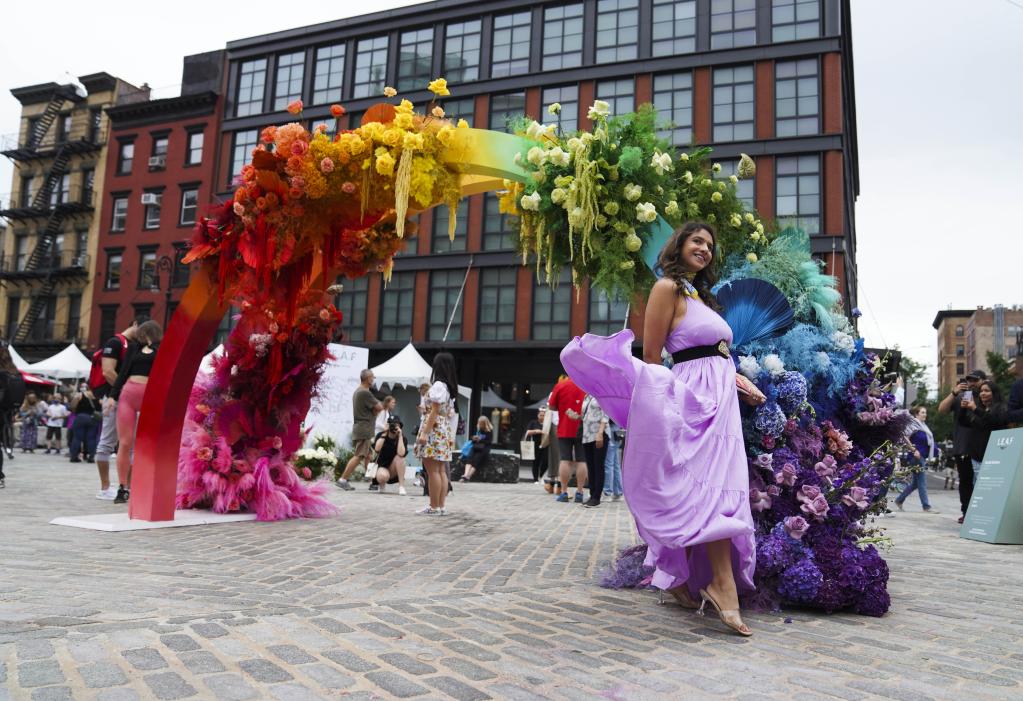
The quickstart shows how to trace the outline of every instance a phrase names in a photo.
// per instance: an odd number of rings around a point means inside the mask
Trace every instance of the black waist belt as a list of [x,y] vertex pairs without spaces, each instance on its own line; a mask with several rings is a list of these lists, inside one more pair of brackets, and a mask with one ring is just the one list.
[[707,357],[719,356],[728,359],[730,358],[729,346],[725,340],[721,340],[717,344],[711,345],[691,347],[674,352],[671,357],[674,363],[679,363]]

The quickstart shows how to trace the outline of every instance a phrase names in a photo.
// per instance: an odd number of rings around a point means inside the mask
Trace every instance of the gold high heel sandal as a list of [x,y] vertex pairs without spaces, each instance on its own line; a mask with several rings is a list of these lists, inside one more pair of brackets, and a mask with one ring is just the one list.
[[664,590],[658,589],[658,603],[662,605],[665,603],[664,594],[666,592],[672,596],[682,608],[693,610],[699,609],[699,604],[692,598],[685,584],[671,589]]
[[700,594],[702,598],[702,602],[697,611],[697,615],[704,615],[705,603],[710,602],[718,614],[721,621],[727,626],[746,638],[752,635],[752,631],[746,626],[742,620],[738,609],[733,609],[723,610],[710,594],[705,589],[701,589]]

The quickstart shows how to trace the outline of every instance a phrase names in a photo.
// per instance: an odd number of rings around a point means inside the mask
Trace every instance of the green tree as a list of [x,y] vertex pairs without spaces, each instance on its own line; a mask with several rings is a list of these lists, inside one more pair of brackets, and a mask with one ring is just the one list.
[[915,387],[917,392],[915,403],[920,404],[925,403],[929,394],[929,390],[926,380],[926,373],[927,367],[925,364],[918,362],[904,354],[900,359],[899,373],[902,378],[906,388]]
[[1003,398],[1007,398],[1012,385],[1016,379],[1013,370],[1012,364],[1001,355],[993,352],[988,352],[986,356],[987,364],[990,369],[989,380],[996,384],[1001,392]]

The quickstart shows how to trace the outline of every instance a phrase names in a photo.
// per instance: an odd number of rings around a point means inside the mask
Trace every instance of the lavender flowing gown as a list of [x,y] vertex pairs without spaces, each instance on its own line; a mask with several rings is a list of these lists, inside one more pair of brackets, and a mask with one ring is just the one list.
[[[676,364],[672,369],[646,363],[632,356],[633,332],[626,330],[608,337],[587,334],[570,342],[561,352],[562,365],[578,386],[595,397],[609,416],[628,430],[623,463],[624,493],[642,539],[648,544],[647,564],[656,568],[652,583],[663,590],[686,583],[693,596],[711,581],[711,569],[703,544],[730,538],[735,582],[740,592],[753,590],[756,547],[748,493],[749,484],[733,362],[717,355]],[[679,326],[669,333],[665,345],[668,352],[732,340],[732,333],[725,320],[697,299],[688,299],[687,312]]]

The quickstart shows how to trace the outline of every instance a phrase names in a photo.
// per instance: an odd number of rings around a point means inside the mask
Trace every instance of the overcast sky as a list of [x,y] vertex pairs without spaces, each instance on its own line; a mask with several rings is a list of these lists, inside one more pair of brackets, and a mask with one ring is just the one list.
[[[1023,198],[1023,43],[1023,0],[853,0],[853,28],[861,187],[856,210],[861,318],[860,329],[870,347],[900,345],[907,354],[932,366],[935,362],[935,333],[930,324],[939,309],[1023,303],[1020,281],[1021,244],[1019,204]],[[104,70],[138,85],[148,82],[157,98],[178,95],[182,56],[222,48],[227,41],[349,16],[382,10],[416,3],[366,0],[359,3],[238,3],[180,0],[156,17],[147,3],[123,0],[87,3],[59,0],[40,6],[26,2],[14,2],[5,13],[6,34],[0,48],[0,133],[15,132],[21,108],[8,89]],[[0,192],[10,191],[12,165],[5,158],[0,165]]]

